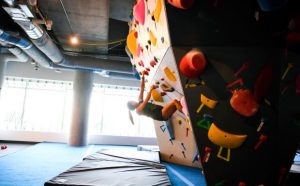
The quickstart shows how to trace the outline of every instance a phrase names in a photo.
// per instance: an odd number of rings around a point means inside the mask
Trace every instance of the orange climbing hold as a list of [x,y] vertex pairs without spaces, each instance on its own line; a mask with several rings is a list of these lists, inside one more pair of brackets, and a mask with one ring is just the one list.
[[168,0],[169,3],[175,7],[182,9],[187,9],[191,7],[193,5],[194,1],[195,0]]
[[175,78],[174,72],[173,72],[167,67],[165,67],[164,70],[164,72],[167,77],[170,81],[176,81],[176,76]]
[[127,38],[126,43],[129,50],[134,57],[138,56],[137,55],[137,40],[135,36],[136,35],[136,31],[135,30],[131,30],[128,35]]
[[181,73],[185,76],[189,78],[197,78],[203,73],[206,66],[206,60],[204,54],[200,51],[196,49],[193,49],[184,55],[180,62],[180,65],[179,65]]
[[162,9],[162,0],[157,0],[155,9],[152,14],[152,18],[153,20],[153,17],[155,22],[159,22],[160,18],[160,16]]
[[242,90],[235,90],[230,100],[230,103],[233,109],[240,114],[247,117],[253,116],[258,110],[259,106],[251,92],[248,90],[244,90],[240,89]]
[[163,102],[163,98],[161,94],[156,90],[152,90],[151,95],[153,100],[157,102]]

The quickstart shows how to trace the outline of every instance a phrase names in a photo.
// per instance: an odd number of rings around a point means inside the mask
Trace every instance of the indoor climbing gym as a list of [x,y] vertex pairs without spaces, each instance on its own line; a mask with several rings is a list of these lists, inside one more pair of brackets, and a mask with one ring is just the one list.
[[66,0],[0,0],[0,186],[300,186],[300,0]]

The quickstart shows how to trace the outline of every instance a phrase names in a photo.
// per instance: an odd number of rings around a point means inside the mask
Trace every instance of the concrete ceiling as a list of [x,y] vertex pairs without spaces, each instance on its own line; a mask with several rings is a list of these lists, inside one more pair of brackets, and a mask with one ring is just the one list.
[[110,5],[110,13],[109,17],[116,20],[128,22],[130,20],[129,17],[132,10],[133,5],[135,1],[136,0],[111,0],[109,1]]
[[[52,19],[53,23],[52,31],[48,32],[51,34],[57,39],[61,47],[66,51],[80,52],[94,54],[108,54],[110,49],[119,50],[124,50],[124,43],[116,47],[103,44],[109,42],[110,37],[114,39],[118,38],[122,39],[126,38],[128,29],[124,32],[124,26],[129,20],[129,16],[131,12],[134,0],[61,0],[67,13],[66,15],[60,0],[38,0],[38,6],[43,15],[48,19]],[[72,33],[79,34],[81,42],[88,43],[77,47],[71,47],[68,43],[68,38]],[[114,24],[114,30],[110,31],[109,27],[111,19],[120,21],[122,29],[118,29],[118,25]],[[69,17],[70,25],[67,18],[67,17]],[[124,33],[118,33],[121,31]]]

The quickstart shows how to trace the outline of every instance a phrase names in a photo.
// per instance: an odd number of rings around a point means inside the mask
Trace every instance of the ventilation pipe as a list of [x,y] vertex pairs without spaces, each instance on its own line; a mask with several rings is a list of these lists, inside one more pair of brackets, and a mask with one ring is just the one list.
[[40,65],[44,67],[48,68],[51,66],[52,62],[31,43],[25,39],[15,36],[12,35],[0,29],[0,41],[4,43],[10,44],[16,46],[20,48],[29,56],[36,62]]
[[[31,39],[32,43],[38,48],[41,51],[37,61],[36,59],[38,54],[34,51],[31,53],[25,52],[31,57],[43,66],[49,68],[54,67],[61,68],[65,67],[69,69],[80,70],[103,71],[114,72],[114,74],[120,73],[127,74],[131,74],[134,78],[134,74],[132,70],[132,66],[130,62],[123,62],[112,60],[78,56],[69,56],[62,54],[58,48],[53,42],[51,38],[47,34],[47,32],[43,31],[40,27],[32,23],[30,19],[34,17],[30,12],[24,12],[22,8],[20,9],[16,7],[4,7],[4,9],[11,17],[25,32]],[[41,61],[42,54],[47,56],[45,60]],[[9,6],[14,6],[13,4]]]
[[[60,51],[56,51],[55,46],[49,37],[43,37],[39,42],[35,41],[36,45],[39,43],[39,49],[43,48],[44,51],[48,51],[48,55],[52,56],[52,59],[56,59],[56,62],[52,61],[46,56],[36,47],[31,43],[25,39],[14,36],[7,33],[0,29],[0,41],[8,43],[19,47],[26,53],[35,61],[40,65],[47,68],[57,68],[79,70],[100,71],[104,71],[113,72],[108,76],[111,77],[116,78],[120,77],[122,79],[134,80],[135,79],[133,75],[131,63],[122,62],[111,60],[105,60],[96,58],[81,56],[75,56],[61,55]],[[59,57],[62,56],[63,58]],[[115,75],[115,77],[112,76]]]
[[6,53],[1,53],[0,51],[0,93],[1,95],[1,91],[4,79],[7,63],[8,62],[25,62],[29,61],[29,57],[23,52],[18,48],[9,48],[8,50],[14,54]]
[[28,55],[19,48],[15,47],[11,48],[8,48],[9,51],[15,56],[12,56],[18,60],[9,60],[12,62],[24,62],[22,63],[28,62],[30,58],[29,59]]
[[131,74],[127,74],[112,72],[108,72],[107,75],[107,77],[111,77],[113,79],[119,79],[130,80],[134,80],[139,81],[135,76]]
[[83,56],[71,56],[62,54],[55,44],[53,42],[49,36],[44,32],[44,33],[41,38],[36,39],[32,39],[32,42],[55,64],[59,66],[67,67],[75,69],[89,70],[94,71],[107,71],[119,73],[133,74],[132,69],[130,62],[127,62],[129,63],[112,60],[95,58],[91,57]]
[[41,50],[53,63],[58,64],[62,62],[63,61],[63,57],[61,53],[57,47],[52,41],[48,35],[44,32],[41,37],[37,38],[38,39],[34,39],[32,38],[31,40],[35,46]]

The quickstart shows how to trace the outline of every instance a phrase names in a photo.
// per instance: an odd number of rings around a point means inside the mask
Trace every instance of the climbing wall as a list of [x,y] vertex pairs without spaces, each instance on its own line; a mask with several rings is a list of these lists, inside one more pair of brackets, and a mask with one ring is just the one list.
[[160,63],[170,44],[166,15],[164,1],[162,0],[141,0],[133,6],[132,19],[129,23],[129,33],[127,37],[127,51],[131,59],[132,64],[140,74],[144,72],[146,75],[146,88],[149,84],[156,72]]
[[[299,137],[294,131],[298,131],[296,123],[296,114],[299,118],[299,110],[296,106],[300,103],[299,94],[297,95],[295,86],[290,86],[283,92],[281,77],[286,82],[296,82],[295,78],[300,69],[295,67],[283,77],[287,64],[282,50],[265,48],[217,47],[198,47],[206,55],[207,65],[200,78],[188,78],[180,72],[180,78],[183,85],[191,121],[198,146],[206,179],[208,185],[280,185],[284,183],[284,179],[291,165]],[[179,68],[181,59],[192,48],[175,48],[174,53]],[[255,102],[259,105],[251,104],[253,97],[262,96]],[[242,90],[248,90],[250,94],[243,94]],[[232,99],[241,99],[235,104]],[[209,106],[211,102],[215,103],[214,107]],[[198,84],[198,86],[189,87],[192,84]],[[253,112],[253,108],[259,108]],[[266,92],[264,87],[268,87]],[[291,78],[286,81],[287,77]],[[241,112],[238,107],[242,108]],[[247,108],[250,110],[242,110]]]
[[[127,45],[126,49],[131,59],[132,64],[139,74],[145,73],[146,88],[153,84],[158,85],[154,92],[155,96],[151,99],[154,103],[162,106],[175,99],[180,101],[183,96],[183,91],[181,86],[178,72],[174,60],[174,56],[172,51],[170,48],[170,41],[166,16],[165,3],[163,0],[140,0],[133,6],[132,19],[129,23],[129,33],[127,37]],[[171,123],[167,123],[159,121],[154,121],[154,124],[160,150],[161,157],[163,160],[184,165],[200,167],[200,163],[198,160],[198,156],[197,147],[189,121],[185,114],[177,111],[171,118]]]
[[[299,121],[300,87],[299,41],[295,37],[292,43],[287,37],[288,44],[299,44],[294,47],[283,45],[284,35],[283,29],[287,24],[286,19],[278,19],[278,17],[288,17],[287,9],[268,8],[276,13],[269,14],[255,1],[248,0],[242,1],[201,1],[185,0],[183,5],[181,1],[167,0],[168,4],[162,3],[161,14],[165,16],[160,28],[155,31],[167,34],[163,36],[168,39],[167,44],[158,51],[151,53],[148,61],[153,59],[157,62],[153,69],[147,70],[147,65],[140,65],[140,59],[132,56],[132,63],[140,73],[148,71],[148,85],[155,83],[158,87],[153,97],[153,102],[163,105],[174,98],[180,100],[184,97],[184,114],[176,112],[172,118],[174,132],[170,135],[167,123],[155,122],[157,136],[163,159],[169,161],[189,165],[202,164],[207,184],[215,186],[226,185],[256,185],[265,186],[284,185],[286,179],[298,146],[300,127]],[[162,83],[174,88],[174,92],[166,92],[161,88]],[[138,5],[142,1],[146,3],[161,4],[160,0],[149,1],[137,0]],[[151,10],[147,15],[152,22],[157,19],[151,17]],[[270,6],[273,1],[263,0]],[[199,152],[199,158],[197,163],[197,152]],[[285,6],[286,1],[280,6]],[[294,28],[294,32],[300,32]]]
[[[272,9],[272,1],[262,0],[271,10],[266,11],[254,1],[244,0],[246,1],[195,1],[194,5],[188,9],[182,10],[167,3],[166,7],[171,41],[184,93],[193,130],[198,148],[207,185],[266,185],[284,185],[288,176],[296,151],[299,146],[300,131],[299,122],[300,111],[299,106],[300,101],[299,92],[299,40],[290,36],[299,32],[296,26],[285,28],[289,24],[299,25],[293,15],[300,10],[294,8],[293,4],[284,5],[282,9]],[[200,51],[197,58],[183,58],[196,50]],[[278,34],[281,30],[291,30],[290,34],[284,33]],[[187,78],[197,71],[197,76]],[[207,65],[203,65],[203,54]],[[294,14],[286,10],[296,10]],[[278,17],[285,17],[283,20]]]
[[[198,160],[198,155],[197,146],[194,139],[194,136],[191,125],[189,121],[188,113],[184,114],[178,111],[176,111],[171,118],[171,128],[165,124],[165,122],[158,121],[154,121],[157,138],[160,150],[160,155],[163,160],[171,162],[190,166],[194,166],[199,167],[200,163]],[[154,84],[158,87],[155,91],[162,95],[162,99],[152,98],[152,99],[155,104],[164,105],[175,99],[182,100],[183,96],[183,90],[181,86],[179,73],[178,73],[172,48],[169,48],[166,53],[155,75],[150,84]],[[168,87],[174,89],[170,91],[166,91],[166,88],[162,87]],[[169,72],[165,69],[169,69],[170,73]]]

